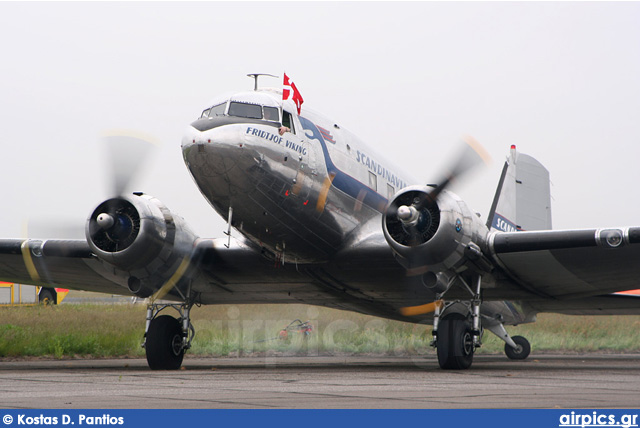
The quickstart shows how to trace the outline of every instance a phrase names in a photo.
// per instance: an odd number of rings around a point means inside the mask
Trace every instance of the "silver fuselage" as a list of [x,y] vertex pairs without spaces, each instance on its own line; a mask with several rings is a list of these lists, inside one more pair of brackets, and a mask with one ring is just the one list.
[[[403,176],[352,134],[320,115],[305,111],[299,116],[292,114],[293,125],[290,132],[279,135],[280,122],[222,115],[199,119],[191,125],[182,142],[184,161],[203,195],[222,217],[228,218],[229,208],[233,208],[232,225],[244,236],[267,252],[288,262],[310,263],[327,261],[341,248],[355,230],[373,218],[379,218],[390,196],[413,181]],[[258,91],[229,97],[258,105],[278,102],[280,111],[295,112],[295,108],[277,100],[271,93]]]
[[[231,224],[248,244],[259,250],[255,253],[287,266],[273,271],[273,263],[252,271],[243,270],[241,260],[224,259],[229,271],[209,272],[209,285],[225,291],[229,280],[245,284],[245,294],[231,293],[213,294],[208,302],[210,289],[202,288],[202,300],[210,303],[246,301],[248,294],[256,301],[267,295],[270,302],[296,301],[355,310],[384,317],[418,321],[399,315],[398,308],[434,300],[435,295],[424,287],[416,285],[396,260],[381,232],[382,215],[390,198],[401,189],[418,182],[406,176],[355,136],[332,121],[307,109],[297,116],[294,104],[280,101],[278,93],[270,90],[240,93],[215,100],[202,116],[189,126],[182,140],[183,157],[187,167],[203,196],[223,218],[228,219],[232,208]],[[231,103],[277,108],[280,116],[273,121],[231,115]],[[503,301],[484,303],[482,312],[491,317],[500,312],[512,323],[523,322],[528,315]],[[362,259],[358,251],[360,245],[378,248],[374,258]],[[323,293],[340,294],[340,303],[316,292],[311,284],[322,284]],[[279,129],[287,113],[291,114],[287,125],[290,130],[280,135]],[[430,318],[429,313],[419,319]]]

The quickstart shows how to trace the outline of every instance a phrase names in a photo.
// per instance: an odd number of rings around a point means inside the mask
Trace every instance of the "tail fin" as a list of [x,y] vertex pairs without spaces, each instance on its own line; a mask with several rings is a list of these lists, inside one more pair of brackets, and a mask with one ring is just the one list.
[[542,164],[532,157],[525,154],[517,153],[515,146],[511,146],[510,155],[505,163],[488,218],[487,227],[491,230],[505,231],[536,230],[547,230],[552,228],[551,216],[549,172]]

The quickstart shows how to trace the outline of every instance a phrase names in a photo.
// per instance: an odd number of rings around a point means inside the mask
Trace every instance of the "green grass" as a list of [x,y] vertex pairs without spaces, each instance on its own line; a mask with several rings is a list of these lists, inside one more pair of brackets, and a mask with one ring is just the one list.
[[60,358],[74,356],[92,356],[99,357],[144,355],[139,348],[140,338],[144,331],[144,323],[131,324],[132,319],[144,318],[144,308],[109,305],[63,305],[59,306],[0,307],[0,357],[17,357],[46,356]]
[[[205,356],[274,355],[295,355],[359,354],[380,355],[423,355],[436,353],[429,345],[431,338],[431,326],[396,322],[348,312],[301,305],[231,305],[194,308],[192,318],[197,334],[189,354]],[[63,358],[76,357],[142,357],[145,351],[140,347],[144,330],[145,306],[128,304],[112,305],[76,304],[58,306],[0,307],[0,357],[16,358],[29,357]],[[526,336],[532,344],[533,352],[640,352],[640,316],[585,316],[575,317],[541,313],[537,323],[507,328],[510,334]],[[306,338],[301,334],[292,332],[287,340],[277,339],[279,331],[295,319],[310,320],[315,330]],[[488,332],[484,335],[481,353],[501,353],[505,344]]]

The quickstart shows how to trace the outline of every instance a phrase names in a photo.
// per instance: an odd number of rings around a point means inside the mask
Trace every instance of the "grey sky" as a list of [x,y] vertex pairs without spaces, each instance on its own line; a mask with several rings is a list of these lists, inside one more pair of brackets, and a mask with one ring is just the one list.
[[156,136],[161,148],[133,187],[160,198],[170,209],[182,215],[201,236],[222,236],[223,223],[199,194],[183,163],[179,147],[182,132],[215,94],[252,88],[246,73],[262,72],[280,75],[285,70],[300,90],[307,106],[326,115],[359,136],[394,163],[425,183],[437,174],[461,134],[473,134],[491,154],[495,162],[453,189],[486,217],[504,158],[512,144],[541,161],[551,171],[554,228],[640,225],[639,169],[640,137],[640,3],[324,3],[1,3],[0,8],[0,38],[3,48],[0,69],[0,110],[2,237],[19,237],[25,219],[37,225],[47,221],[77,222],[80,231],[88,214],[107,194],[105,155],[97,140],[102,131],[126,127]]

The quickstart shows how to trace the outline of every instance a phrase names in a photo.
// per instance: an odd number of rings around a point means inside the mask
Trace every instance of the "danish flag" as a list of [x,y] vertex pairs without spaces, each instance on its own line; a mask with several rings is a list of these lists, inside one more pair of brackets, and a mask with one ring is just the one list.
[[291,99],[295,104],[297,108],[298,116],[301,112],[301,106],[304,101],[300,93],[297,89],[295,85],[289,78],[286,74],[284,74],[283,91],[283,101]]

